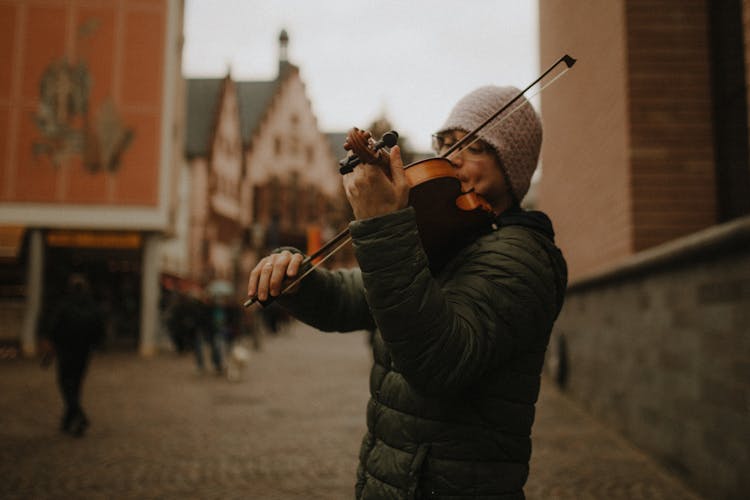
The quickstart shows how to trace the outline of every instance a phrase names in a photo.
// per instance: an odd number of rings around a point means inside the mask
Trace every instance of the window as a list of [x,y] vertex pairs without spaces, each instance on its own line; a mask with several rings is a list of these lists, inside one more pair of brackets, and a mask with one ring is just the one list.
[[282,151],[282,142],[281,137],[278,136],[274,138],[274,152],[276,155],[280,155]]

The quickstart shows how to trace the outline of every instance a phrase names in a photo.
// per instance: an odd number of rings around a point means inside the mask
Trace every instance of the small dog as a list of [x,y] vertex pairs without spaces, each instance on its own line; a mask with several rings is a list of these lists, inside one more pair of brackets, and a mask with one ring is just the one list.
[[250,349],[238,342],[232,345],[227,358],[226,369],[226,373],[228,381],[236,382],[242,380],[242,374],[250,359],[251,353]]

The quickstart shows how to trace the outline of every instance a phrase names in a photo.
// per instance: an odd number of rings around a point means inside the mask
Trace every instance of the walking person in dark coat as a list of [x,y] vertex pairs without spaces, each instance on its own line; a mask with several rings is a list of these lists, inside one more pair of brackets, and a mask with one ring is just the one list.
[[93,348],[102,340],[105,329],[104,318],[99,306],[91,294],[87,280],[80,274],[72,274],[69,279],[67,292],[61,299],[52,313],[50,321],[50,337],[57,361],[57,380],[64,403],[64,411],[61,421],[61,431],[78,437],[83,436],[90,423],[81,405],[81,389]]
[[[545,214],[520,209],[538,161],[542,134],[541,121],[524,98],[524,105],[498,125],[487,127],[477,134],[479,139],[449,158],[464,193],[473,190],[491,204],[495,222],[442,265],[432,267],[421,241],[414,208],[408,205],[409,188],[397,145],[390,150],[390,174],[379,166],[361,164],[343,176],[344,187],[356,219],[349,226],[359,269],[327,271],[318,268],[300,283],[296,294],[280,297],[278,302],[296,317],[324,331],[375,330],[366,433],[361,446],[355,494],[357,499],[468,498],[523,500],[531,452],[531,432],[544,357],[553,324],[561,308],[567,281],[566,263],[555,244],[551,222]],[[517,95],[517,88],[481,87],[459,101],[435,137],[435,149],[441,154]],[[299,275],[303,255],[283,249],[260,260],[251,273],[247,293],[262,301],[279,294],[286,278]]]

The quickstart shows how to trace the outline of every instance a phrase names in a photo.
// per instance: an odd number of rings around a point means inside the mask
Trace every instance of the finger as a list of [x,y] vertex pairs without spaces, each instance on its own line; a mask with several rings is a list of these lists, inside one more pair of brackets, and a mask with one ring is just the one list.
[[286,275],[287,268],[292,254],[288,251],[284,251],[276,255],[271,270],[271,275],[269,279],[269,291],[271,296],[278,296],[281,291],[281,287]]
[[291,259],[288,267],[287,268],[287,277],[293,277],[297,276],[298,272],[299,272],[300,266],[304,258],[302,254],[294,254]]
[[269,283],[273,269],[273,262],[272,257],[267,257],[260,268],[256,297],[262,301],[267,299],[269,295]]
[[301,265],[305,257],[301,254],[293,254],[287,269],[287,276],[288,281],[284,283],[285,288],[283,289],[284,293],[294,294],[298,291],[301,284],[301,281],[298,275],[301,270]]
[[389,154],[390,158],[391,172],[394,183],[406,183],[406,175],[403,166],[403,160],[400,153],[400,147],[396,145],[392,147]]
[[351,202],[352,198],[357,196],[358,191],[355,182],[354,175],[350,173],[344,176],[343,177],[343,184],[344,190],[348,200]]
[[252,297],[256,294],[258,286],[259,276],[260,278],[260,272],[264,264],[266,259],[264,258],[259,261],[253,269],[250,274],[248,280],[248,287],[247,291],[248,297]]

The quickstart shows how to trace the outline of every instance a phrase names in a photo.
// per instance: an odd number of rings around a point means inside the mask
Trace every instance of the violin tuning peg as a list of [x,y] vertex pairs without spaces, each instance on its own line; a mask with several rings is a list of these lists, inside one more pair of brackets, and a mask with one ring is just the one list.
[[396,145],[398,141],[398,133],[394,130],[385,133],[381,140],[386,147],[392,147]]

